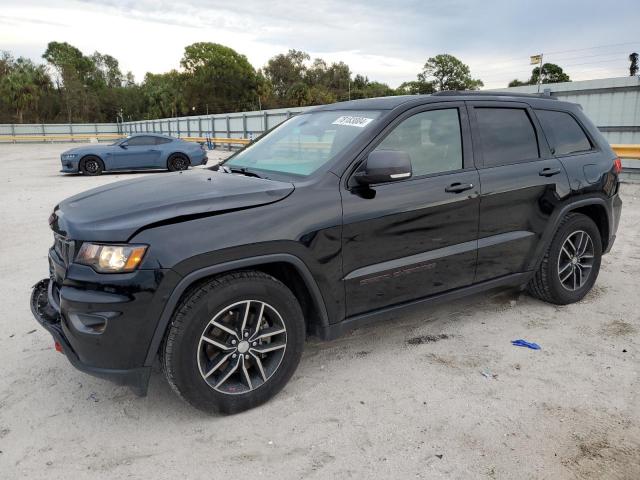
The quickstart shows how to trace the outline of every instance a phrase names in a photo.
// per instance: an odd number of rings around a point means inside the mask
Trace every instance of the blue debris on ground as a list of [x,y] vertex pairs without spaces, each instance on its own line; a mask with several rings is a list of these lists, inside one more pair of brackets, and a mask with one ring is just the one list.
[[523,339],[516,339],[518,340],[513,340],[511,341],[512,345],[516,346],[529,348],[535,350],[540,350],[541,348],[538,344],[531,342],[529,342]]

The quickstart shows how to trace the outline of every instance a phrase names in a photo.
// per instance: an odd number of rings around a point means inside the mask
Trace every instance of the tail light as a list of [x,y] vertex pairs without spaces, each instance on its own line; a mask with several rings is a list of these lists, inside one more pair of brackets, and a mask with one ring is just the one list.
[[64,353],[62,346],[59,342],[55,341],[54,344],[55,349],[57,352]]
[[621,161],[619,157],[616,157],[613,162],[613,170],[615,174],[619,174],[621,173],[623,168],[622,165]]

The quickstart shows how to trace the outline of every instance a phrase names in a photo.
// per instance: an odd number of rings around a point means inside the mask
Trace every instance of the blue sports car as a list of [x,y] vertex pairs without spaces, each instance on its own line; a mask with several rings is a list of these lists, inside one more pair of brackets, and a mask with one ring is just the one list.
[[186,170],[189,166],[204,165],[208,162],[206,151],[202,145],[163,135],[155,134],[138,134],[121,139],[110,145],[98,145],[94,144],[78,147],[68,150],[61,154],[62,173],[81,173],[85,175],[99,175],[104,171],[145,170],[152,169],[167,169],[171,171]]

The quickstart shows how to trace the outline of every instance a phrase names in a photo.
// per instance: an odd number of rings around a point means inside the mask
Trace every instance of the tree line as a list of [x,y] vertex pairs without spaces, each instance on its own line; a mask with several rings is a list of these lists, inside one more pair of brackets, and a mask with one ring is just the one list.
[[[132,74],[122,72],[117,58],[98,52],[88,55],[66,42],[50,42],[42,56],[45,63],[37,63],[22,57],[16,59],[8,52],[0,52],[0,123],[110,122],[159,118],[324,104],[353,99],[409,94],[426,94],[444,90],[475,90],[483,86],[482,81],[472,77],[469,67],[451,54],[440,54],[429,58],[414,80],[406,82],[396,88],[353,72],[345,62],[329,63],[319,57],[312,60],[307,52],[293,50],[274,56],[261,68],[256,70],[245,56],[228,47],[215,43],[201,42],[186,46],[179,68],[161,74],[147,73],[141,83],[136,83]],[[548,74],[548,63],[543,68],[543,83],[559,77]]]

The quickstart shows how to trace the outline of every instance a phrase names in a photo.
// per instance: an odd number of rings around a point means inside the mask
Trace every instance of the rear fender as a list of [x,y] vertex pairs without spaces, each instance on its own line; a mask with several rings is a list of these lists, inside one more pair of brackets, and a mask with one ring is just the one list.
[[[606,214],[610,232],[614,231],[615,227],[611,224],[612,220],[612,216],[610,210],[609,199],[602,195],[592,195],[594,196],[581,197],[578,199],[571,199],[570,202],[564,205],[553,212],[547,226],[529,263],[527,270],[536,270],[543,259],[544,254],[549,246],[558,227],[563,218],[569,213],[582,207],[593,205],[598,205],[603,207]],[[609,239],[603,239],[603,244],[608,243]]]

